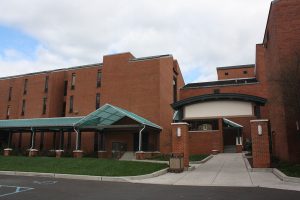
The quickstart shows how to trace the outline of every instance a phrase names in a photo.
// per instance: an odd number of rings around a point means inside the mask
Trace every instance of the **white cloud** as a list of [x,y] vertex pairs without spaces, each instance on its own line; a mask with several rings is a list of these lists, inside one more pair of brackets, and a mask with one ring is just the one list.
[[[28,72],[75,65],[92,63],[101,61],[103,55],[115,52],[131,51],[136,57],[171,53],[178,60],[187,81],[198,81],[216,79],[215,67],[227,65],[255,63],[255,44],[262,41],[264,29],[271,0],[228,0],[224,1],[216,0],[166,0],[162,1],[154,0],[91,0],[87,1],[81,0],[42,0],[30,0],[24,1],[12,0],[0,2],[0,23],[17,28],[38,40],[40,44],[35,51],[36,60],[27,60],[19,57],[14,60],[5,61],[6,55],[0,55],[0,76],[10,75],[13,73]],[[191,80],[189,73],[196,71],[200,72],[198,78]],[[10,71],[3,68],[8,67],[15,70]]]

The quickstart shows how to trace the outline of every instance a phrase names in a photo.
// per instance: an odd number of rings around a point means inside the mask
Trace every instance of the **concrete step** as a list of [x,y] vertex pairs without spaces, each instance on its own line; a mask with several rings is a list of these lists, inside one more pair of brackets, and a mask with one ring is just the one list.
[[126,151],[128,152],[125,152],[121,158],[118,160],[135,160],[136,159],[135,156],[135,152],[130,151]]
[[224,146],[224,153],[236,153],[236,146],[234,145],[227,145],[229,146]]

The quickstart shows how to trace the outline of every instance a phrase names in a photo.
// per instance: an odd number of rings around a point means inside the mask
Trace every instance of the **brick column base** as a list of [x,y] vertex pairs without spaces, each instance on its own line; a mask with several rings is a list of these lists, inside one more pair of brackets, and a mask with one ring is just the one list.
[[26,151],[30,152],[28,154],[29,157],[36,157],[38,154],[39,150],[35,149],[29,149]]
[[141,151],[139,151],[135,153],[137,161],[138,160],[145,160],[146,156],[145,157],[145,152]]
[[3,155],[6,156],[10,156],[12,151],[12,149],[11,148],[7,148],[3,150]]
[[98,158],[108,158],[108,154],[107,151],[98,151]]
[[56,155],[56,158],[61,158],[63,154],[64,150],[57,150],[55,151]]
[[236,145],[236,153],[242,153],[243,147],[243,145]]
[[73,157],[76,158],[82,158],[83,156],[83,151],[81,150],[74,150],[73,153]]

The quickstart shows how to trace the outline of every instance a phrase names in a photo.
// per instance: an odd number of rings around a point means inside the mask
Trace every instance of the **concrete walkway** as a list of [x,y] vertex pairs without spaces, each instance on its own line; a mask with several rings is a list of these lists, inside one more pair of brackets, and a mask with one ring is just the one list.
[[215,156],[207,162],[203,164],[196,165],[196,169],[193,171],[189,171],[178,174],[168,173],[158,177],[136,181],[134,182],[139,183],[144,183],[176,185],[208,186],[228,186],[251,187],[263,187],[294,190],[300,191],[300,184],[283,182],[279,179],[271,172],[248,172],[242,154],[232,153],[226,153],[224,154],[219,154]]

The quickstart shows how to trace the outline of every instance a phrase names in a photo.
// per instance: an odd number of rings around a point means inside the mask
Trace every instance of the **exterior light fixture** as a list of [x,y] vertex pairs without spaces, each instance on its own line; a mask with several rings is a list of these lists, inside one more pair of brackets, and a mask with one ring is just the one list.
[[261,135],[263,134],[262,127],[261,125],[258,125],[258,135],[262,136]]
[[177,137],[181,137],[181,128],[179,127],[177,127],[177,129],[176,133]]

